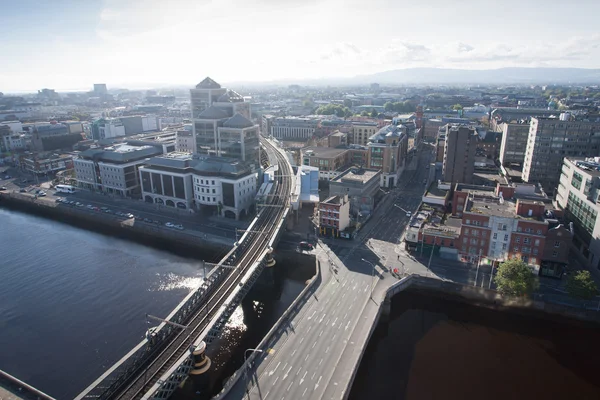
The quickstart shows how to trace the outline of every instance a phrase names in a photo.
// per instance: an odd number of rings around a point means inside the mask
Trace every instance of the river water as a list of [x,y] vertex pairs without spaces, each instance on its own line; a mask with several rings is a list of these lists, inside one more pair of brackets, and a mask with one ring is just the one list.
[[441,399],[448,400],[479,399],[494,400],[517,399],[600,399],[600,363],[599,326],[564,320],[539,319],[539,315],[519,315],[480,308],[410,290],[396,295],[392,301],[392,310],[389,323],[380,323],[372,337],[358,371],[349,398],[355,400],[368,398],[379,399]]
[[0,208],[0,368],[59,399],[71,399],[141,340],[147,328],[145,317],[146,313],[164,317],[194,288],[200,284],[202,276],[198,261],[176,256],[170,253],[68,226],[53,221]]

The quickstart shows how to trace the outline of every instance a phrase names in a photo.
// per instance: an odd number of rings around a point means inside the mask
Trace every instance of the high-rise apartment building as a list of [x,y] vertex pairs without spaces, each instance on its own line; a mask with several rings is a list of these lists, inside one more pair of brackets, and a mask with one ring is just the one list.
[[503,123],[499,126],[502,130],[502,135],[499,158],[502,164],[506,166],[512,163],[523,165],[530,128],[530,123]]
[[467,126],[447,125],[446,130],[446,137],[443,162],[442,175],[444,181],[454,183],[472,183],[477,143],[476,131],[473,127]]
[[547,193],[554,193],[559,183],[564,157],[594,157],[600,155],[600,121],[594,122],[581,118],[575,118],[564,112],[559,118],[532,118],[531,122],[523,167],[522,177],[523,181],[536,184],[540,182]]

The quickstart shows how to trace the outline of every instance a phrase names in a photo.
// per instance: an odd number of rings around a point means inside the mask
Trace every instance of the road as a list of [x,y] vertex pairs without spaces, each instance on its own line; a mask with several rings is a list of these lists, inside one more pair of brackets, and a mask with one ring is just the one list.
[[[424,188],[422,181],[426,168],[422,167],[411,173],[405,172],[401,185],[387,193],[355,241],[329,240],[325,243],[320,241],[314,252],[321,262],[322,283],[300,312],[291,319],[286,327],[286,333],[270,344],[270,350],[255,359],[255,367],[250,375],[252,383],[247,394],[250,399],[313,399],[338,397],[329,393],[346,390],[344,384],[348,382],[354,368],[354,363],[339,364],[339,360],[346,354],[356,351],[351,338],[357,331],[367,334],[364,329],[369,329],[376,315],[377,307],[368,307],[376,302],[370,298],[374,289],[380,296],[383,289],[397,280],[389,272],[386,260],[397,258],[389,255],[382,262],[369,245],[380,238],[391,239],[396,245],[409,219],[405,212],[398,208],[394,204],[412,212],[419,206]],[[247,383],[242,378],[232,389],[227,397],[233,399],[243,398]],[[420,162],[427,163],[431,152],[423,151]],[[396,247],[387,245],[393,252]]]

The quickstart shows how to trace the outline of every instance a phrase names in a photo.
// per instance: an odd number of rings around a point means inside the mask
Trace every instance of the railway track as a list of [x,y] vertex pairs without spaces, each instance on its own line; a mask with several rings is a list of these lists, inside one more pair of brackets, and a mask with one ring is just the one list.
[[140,399],[164,374],[189,348],[216,315],[223,303],[237,287],[241,278],[255,262],[260,261],[259,257],[263,254],[286,208],[291,187],[290,177],[291,173],[288,162],[270,143],[265,142],[275,156],[280,167],[276,175],[277,179],[276,191],[270,202],[275,207],[268,207],[261,212],[253,232],[248,233],[247,240],[243,254],[223,280],[222,284],[211,293],[206,303],[185,322],[189,328],[179,331],[169,344],[153,359],[145,364],[142,368],[127,381],[122,384],[111,393],[101,397],[105,399]]

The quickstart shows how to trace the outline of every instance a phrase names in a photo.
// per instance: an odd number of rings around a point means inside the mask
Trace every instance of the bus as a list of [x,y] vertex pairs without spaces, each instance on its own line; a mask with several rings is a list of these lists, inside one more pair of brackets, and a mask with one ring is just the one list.
[[70,185],[56,185],[55,188],[57,193],[75,193],[75,187],[74,187]]

